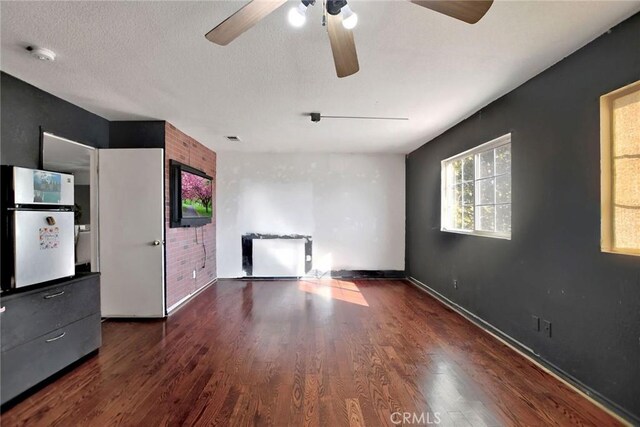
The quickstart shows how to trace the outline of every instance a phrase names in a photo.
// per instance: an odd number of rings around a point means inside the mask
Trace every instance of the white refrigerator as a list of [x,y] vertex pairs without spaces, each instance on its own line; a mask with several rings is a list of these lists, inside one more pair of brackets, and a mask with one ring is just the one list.
[[3,281],[3,287],[18,288],[75,275],[74,248],[74,179],[73,175],[17,167],[13,167],[10,174],[10,186],[8,212],[9,237],[12,243],[12,253],[8,254],[12,259],[10,279]]

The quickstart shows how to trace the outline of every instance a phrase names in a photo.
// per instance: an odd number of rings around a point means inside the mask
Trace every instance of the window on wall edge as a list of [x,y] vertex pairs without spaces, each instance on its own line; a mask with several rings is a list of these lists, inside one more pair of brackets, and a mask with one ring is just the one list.
[[601,251],[606,252],[640,256],[640,80],[605,95],[600,98],[601,124]]

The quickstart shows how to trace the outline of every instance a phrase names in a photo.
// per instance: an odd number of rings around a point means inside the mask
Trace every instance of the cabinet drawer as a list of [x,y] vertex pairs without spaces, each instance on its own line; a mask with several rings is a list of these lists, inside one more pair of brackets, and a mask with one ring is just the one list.
[[95,313],[100,313],[100,301],[99,276],[96,275],[71,283],[48,287],[37,291],[14,295],[2,299],[1,303],[5,310],[0,315],[1,350],[5,351],[32,340],[49,332]]
[[0,369],[1,373],[0,384],[2,390],[1,405],[32,387],[82,357],[97,349],[101,344],[101,320],[99,314],[94,314],[21,345],[0,354]]

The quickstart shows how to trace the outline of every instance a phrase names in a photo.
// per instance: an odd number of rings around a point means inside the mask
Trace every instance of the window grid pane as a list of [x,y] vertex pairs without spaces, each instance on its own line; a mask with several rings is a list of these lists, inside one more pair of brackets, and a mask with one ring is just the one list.
[[497,204],[511,203],[511,178],[510,174],[504,174],[496,177],[495,186],[495,199]]
[[511,233],[511,204],[500,204],[496,206],[496,231],[504,233]]
[[[510,143],[502,146],[476,154],[476,161],[478,166],[476,184],[476,209],[478,213],[476,217],[476,230],[481,231],[504,233],[510,233],[510,223],[511,219],[510,210],[511,194],[510,181]],[[509,206],[508,212],[503,206]]]
[[640,114],[640,90],[636,89],[632,92],[613,100],[612,111],[612,156],[613,160],[612,164],[613,186],[611,193],[611,202],[613,206],[613,245],[615,249],[630,253],[640,251],[640,179],[640,127],[638,123],[638,114]]
[[511,172],[511,148],[510,143],[506,145],[502,146],[495,149],[495,157],[496,175],[506,174]]

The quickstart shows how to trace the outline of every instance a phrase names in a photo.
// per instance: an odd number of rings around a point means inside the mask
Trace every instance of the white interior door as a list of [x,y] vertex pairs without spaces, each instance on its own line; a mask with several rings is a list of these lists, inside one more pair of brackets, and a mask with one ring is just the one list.
[[100,233],[101,306],[103,317],[161,317],[165,315],[164,254],[164,162],[162,149],[99,149],[98,162]]

